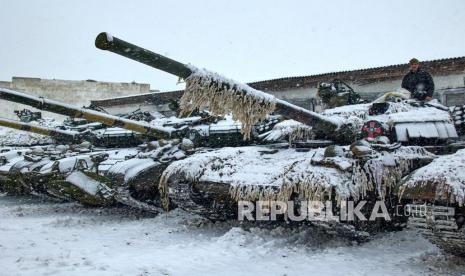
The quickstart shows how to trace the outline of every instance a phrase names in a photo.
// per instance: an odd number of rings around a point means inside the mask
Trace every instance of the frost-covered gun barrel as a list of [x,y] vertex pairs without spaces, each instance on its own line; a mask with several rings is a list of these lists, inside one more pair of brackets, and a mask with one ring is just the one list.
[[155,68],[172,74],[185,79],[192,74],[192,70],[185,65],[177,61],[168,58],[153,52],[120,39],[112,36],[106,32],[102,32],[96,37],[95,44],[97,48],[110,51]]
[[97,111],[85,108],[78,107],[57,101],[34,96],[13,90],[0,88],[0,99],[27,105],[41,110],[59,114],[75,118],[83,118],[92,122],[98,122],[110,126],[115,126],[145,134],[149,136],[162,139],[172,137],[176,135],[176,131],[171,128],[157,127],[151,126],[145,122],[136,121],[115,116],[107,114]]
[[[97,48],[110,51],[174,75],[186,80],[186,89],[181,100],[180,105],[183,115],[187,115],[196,109],[207,105],[213,113],[222,114],[232,111],[234,115],[243,125],[244,138],[249,138],[251,129],[254,124],[262,120],[271,112],[276,112],[287,119],[291,119],[314,126],[316,133],[323,137],[331,137],[338,140],[345,139],[347,135],[340,135],[338,121],[334,120],[279,99],[269,94],[256,90],[245,84],[237,82],[214,73],[188,65],[179,62],[150,51],[103,32],[98,35],[95,42]],[[354,137],[347,137],[350,142]]]
[[0,118],[0,126],[35,133],[51,137],[58,142],[70,143],[74,143],[80,141],[80,137],[78,133],[74,131],[54,129],[42,126],[35,124],[26,123],[12,120],[4,118]]

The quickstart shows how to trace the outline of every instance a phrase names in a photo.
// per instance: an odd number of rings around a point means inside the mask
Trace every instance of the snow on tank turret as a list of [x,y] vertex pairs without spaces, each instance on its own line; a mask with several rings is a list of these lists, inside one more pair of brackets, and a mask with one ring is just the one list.
[[350,125],[354,132],[358,132],[358,137],[363,138],[370,142],[391,143],[399,142],[405,145],[411,144],[418,145],[442,145],[457,139],[458,135],[451,116],[447,107],[441,105],[436,99],[429,102],[423,102],[410,99],[410,93],[404,89],[399,89],[398,91],[386,93],[381,97],[371,103],[365,104],[348,105],[325,110],[321,114],[330,118],[339,119],[343,125]]

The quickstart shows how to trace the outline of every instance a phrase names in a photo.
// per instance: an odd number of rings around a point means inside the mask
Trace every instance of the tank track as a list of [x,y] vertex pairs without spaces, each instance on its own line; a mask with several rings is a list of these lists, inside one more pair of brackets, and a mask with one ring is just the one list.
[[144,211],[153,213],[157,214],[163,211],[163,209],[159,207],[142,202],[136,199],[132,196],[130,192],[129,187],[118,187],[117,189],[117,193],[114,193],[115,199],[119,202],[127,206]]
[[[196,185],[191,182],[186,181],[182,177],[171,180],[169,188],[170,208],[177,207],[189,212],[197,214],[212,221],[220,221],[233,220],[237,219],[237,203],[224,197],[219,196],[218,190],[214,191],[208,191],[207,187],[210,183],[205,183],[201,190],[196,189]],[[379,232],[387,227],[373,226],[370,228],[365,225],[354,223],[350,223],[334,221],[318,221],[288,222],[277,220],[279,221],[243,221],[242,225],[265,225],[272,224],[279,225],[279,223],[290,224],[295,224],[299,225],[303,223],[316,227],[322,231],[334,236],[343,237],[356,242],[367,242],[373,234]],[[227,195],[228,186],[224,185],[224,187],[220,187],[221,194]],[[363,214],[368,217],[371,214]],[[218,187],[218,182],[214,186]]]
[[455,208],[451,207],[440,206],[409,204],[411,205],[407,205],[410,211],[410,217],[408,221],[407,227],[411,229],[416,229],[428,240],[450,254],[461,256],[465,256],[465,227],[459,228],[456,222],[455,215]]
[[[169,187],[169,191],[170,205],[173,204],[178,207],[189,212],[205,216],[209,219],[214,220],[218,219],[222,220],[224,219],[215,214],[205,206],[197,203],[194,199],[192,191],[192,184],[186,181],[184,181],[177,179],[171,183]],[[175,206],[170,206],[170,209],[174,207]]]

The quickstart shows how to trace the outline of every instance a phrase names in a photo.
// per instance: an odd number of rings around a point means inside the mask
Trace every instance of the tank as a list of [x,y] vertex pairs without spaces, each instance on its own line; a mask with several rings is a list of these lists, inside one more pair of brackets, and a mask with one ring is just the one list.
[[464,194],[465,190],[465,177],[464,173],[465,167],[465,149],[462,149],[453,154],[440,156],[428,165],[420,168],[411,174],[401,182],[398,190],[399,196],[402,200],[408,206],[407,211],[410,216],[409,223],[409,227],[417,230],[433,243],[451,254],[465,256],[465,198]]
[[[3,126],[55,137],[60,144],[66,138],[73,138],[65,152],[58,156],[54,154],[54,150],[48,150],[40,156],[24,157],[17,158],[24,164],[17,168],[10,161],[5,164],[5,170],[3,174],[7,180],[23,178],[30,187],[23,192],[31,192],[44,193],[51,196],[78,201],[90,205],[100,205],[123,204],[151,211],[158,210],[153,206],[149,206],[143,202],[139,202],[138,197],[144,201],[152,201],[156,203],[158,195],[158,188],[152,183],[158,179],[156,175],[147,176],[147,170],[155,172],[165,163],[171,160],[168,155],[172,153],[175,158],[182,158],[186,155],[179,150],[180,140],[175,138],[187,132],[186,126],[168,127],[151,125],[144,121],[137,121],[113,116],[93,110],[76,107],[55,101],[36,97],[20,92],[7,89],[0,89],[0,99],[26,104],[39,109],[78,118],[82,118],[92,123],[100,123],[112,127],[83,131],[51,129],[5,119],[0,121]],[[137,154],[130,156],[120,156],[121,152],[134,151],[134,148],[124,149],[99,148],[97,147],[128,146],[134,146],[128,141],[137,141],[138,146],[144,142],[151,145],[144,150],[135,148]],[[96,152],[109,154],[104,160],[87,162]],[[27,167],[43,161],[44,156],[51,160],[40,168],[34,167],[34,171],[30,171]],[[126,169],[119,173],[124,177],[113,177],[112,173],[104,174],[108,172],[113,172],[124,163]],[[71,142],[77,143],[85,140],[90,142],[82,143],[88,145],[87,149],[78,149]],[[4,189],[12,191],[12,186],[22,187],[17,180],[7,184]],[[59,168],[61,163],[68,164],[72,163],[76,166],[63,171]],[[101,161],[106,169],[101,172],[97,169]],[[150,168],[144,167],[142,164],[153,164]],[[159,141],[155,147],[151,140]],[[94,185],[90,190],[86,190],[90,184]],[[136,163],[135,158],[139,159],[139,167]],[[23,160],[28,157],[32,162]],[[145,157],[136,157],[139,153]],[[82,129],[80,124],[75,129]],[[143,194],[141,190],[150,192]],[[75,155],[82,155],[79,159]],[[174,147],[178,150],[170,150]]]
[[88,206],[106,206],[123,205],[151,212],[159,213],[161,206],[157,183],[159,176],[168,163],[177,158],[185,158],[184,152],[179,150],[179,146],[172,143],[167,143],[162,146],[152,144],[149,149],[137,148],[120,148],[116,149],[94,148],[87,142],[75,145],[58,145],[36,146],[28,148],[3,148],[0,157],[0,191],[9,194],[39,194],[67,201],[75,201]]
[[[334,104],[343,106],[327,109],[321,114],[304,109],[209,71],[175,61],[105,33],[100,33],[96,39],[96,48],[110,51],[177,76],[186,81],[186,88],[180,102],[181,114],[187,114],[202,106],[207,106],[213,114],[223,114],[230,110],[244,127],[242,134],[248,139],[253,124],[264,119],[271,113],[278,114],[287,119],[294,120],[302,124],[291,123],[302,133],[308,133],[309,128],[318,141],[315,145],[324,145],[329,139],[333,145],[320,149],[291,149],[280,146],[227,148],[196,153],[183,160],[174,162],[165,169],[159,185],[166,207],[172,202],[184,209],[201,214],[211,219],[231,219],[237,215],[237,203],[241,200],[257,201],[274,199],[291,200],[327,199],[337,202],[352,199],[357,201],[364,199],[372,203],[378,198],[383,198],[387,204],[398,198],[395,192],[401,180],[417,169],[427,165],[437,157],[432,152],[440,153],[459,137],[448,110],[434,101],[427,104],[411,100],[404,90],[388,93],[371,103],[361,103],[352,90],[347,93],[344,103]],[[353,193],[345,193],[342,183],[351,183]],[[267,182],[256,179],[267,179],[270,175],[275,176]],[[263,171],[267,172],[272,167],[268,175],[258,176]],[[322,185],[330,176],[334,177],[326,185]],[[302,135],[293,135],[297,140]],[[295,169],[288,171],[289,165]],[[360,223],[361,229],[367,229]],[[321,183],[313,182],[319,179]]]
[[79,154],[80,151],[89,152],[89,149],[78,148],[78,146],[60,145],[48,145],[46,146],[37,146],[22,148],[4,148],[4,152],[0,155],[1,163],[0,172],[3,180],[0,185],[2,190],[9,194],[29,194],[34,193],[50,195],[47,191],[45,184],[48,181],[38,173],[42,167],[52,163],[67,156]]
[[[312,200],[329,201],[333,205],[323,207],[339,216],[338,210],[350,200],[357,202],[366,201],[367,206],[373,206],[381,198],[393,215],[400,197],[410,203],[417,199],[407,196],[403,181],[439,158],[431,152],[442,153],[438,148],[445,148],[458,137],[448,110],[433,102],[428,105],[409,100],[403,91],[389,93],[372,103],[348,105],[328,109],[321,113],[312,112],[212,72],[181,63],[152,52],[105,33],[97,35],[95,44],[98,48],[116,53],[177,76],[186,81],[186,88],[179,103],[180,115],[193,117],[160,120],[150,123],[123,118],[84,108],[80,108],[6,89],[0,89],[0,98],[29,105],[40,109],[134,131],[151,138],[138,148],[90,150],[86,152],[66,150],[67,155],[56,157],[49,153],[42,165],[32,170],[26,165],[18,165],[24,160],[16,153],[3,158],[5,167],[17,165],[19,174],[31,171],[32,179],[32,189],[60,198],[79,201],[93,206],[122,205],[157,212],[162,206],[166,210],[178,207],[214,220],[236,219],[238,203],[242,201],[257,202],[275,200],[292,202],[297,206]],[[337,223],[327,218],[314,224],[364,238],[364,233],[400,227],[407,217],[401,217],[391,221],[368,223],[359,220]],[[240,121],[240,127],[222,125],[221,121],[204,121],[208,116],[192,116],[202,112],[205,105],[211,115],[226,117],[232,112],[231,121]],[[290,148],[288,143],[273,143],[288,140],[302,140],[300,148]],[[278,126],[270,114],[287,120]],[[263,127],[265,120],[271,121],[267,128]],[[39,160],[33,156],[28,160]],[[222,137],[235,137],[229,140]]]

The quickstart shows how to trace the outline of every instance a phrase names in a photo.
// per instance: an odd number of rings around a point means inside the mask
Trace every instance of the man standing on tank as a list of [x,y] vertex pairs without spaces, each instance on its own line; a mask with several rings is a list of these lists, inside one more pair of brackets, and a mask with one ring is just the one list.
[[420,69],[420,64],[418,59],[414,58],[409,61],[410,71],[404,77],[402,81],[402,88],[404,88],[411,92],[412,97],[420,101],[428,101],[432,100],[434,89],[434,82],[430,74],[421,68]]

